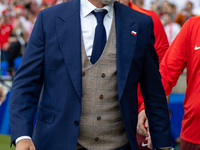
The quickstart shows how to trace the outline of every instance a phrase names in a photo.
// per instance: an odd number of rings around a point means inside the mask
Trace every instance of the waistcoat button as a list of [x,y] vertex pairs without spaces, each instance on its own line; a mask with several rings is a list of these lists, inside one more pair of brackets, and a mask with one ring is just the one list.
[[77,126],[80,124],[78,123],[80,122],[76,121],[73,123]]
[[99,141],[99,138],[97,137],[96,136],[95,141]]
[[97,120],[101,120],[101,116],[99,116],[98,115]]
[[100,95],[99,98],[102,99],[103,99],[103,95]]
[[102,73],[101,76],[103,78],[105,78],[105,73]]

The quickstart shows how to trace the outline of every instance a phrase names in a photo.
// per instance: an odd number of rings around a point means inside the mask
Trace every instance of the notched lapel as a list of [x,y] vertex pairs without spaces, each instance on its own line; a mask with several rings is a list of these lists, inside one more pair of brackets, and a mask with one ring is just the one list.
[[[126,17],[129,15],[125,6],[122,6],[116,2],[115,2],[116,22],[116,26],[117,54],[117,73],[118,91],[118,95],[119,101],[120,101],[126,84],[128,75],[132,61],[137,39],[138,29],[138,23],[134,21],[133,16],[130,20],[130,17]],[[134,35],[133,33],[134,31]]]
[[[82,70],[81,59],[81,36],[80,17],[80,8],[79,11],[74,11],[71,15],[67,15],[68,10],[67,12],[66,10],[66,16],[64,17],[62,17],[62,15],[58,17],[55,17],[56,21],[56,28],[58,40],[60,46],[61,52],[64,58],[65,63],[70,76],[75,89],[79,97],[80,98],[81,98],[82,90],[82,79],[81,74]],[[80,5],[81,4],[77,5],[80,6]]]

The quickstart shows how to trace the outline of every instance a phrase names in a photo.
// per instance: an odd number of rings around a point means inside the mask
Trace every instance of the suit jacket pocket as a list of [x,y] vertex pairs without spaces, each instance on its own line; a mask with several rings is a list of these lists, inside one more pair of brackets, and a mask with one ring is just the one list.
[[38,109],[38,112],[37,119],[46,123],[52,124],[54,122],[55,114],[56,111],[52,109],[46,108],[42,106],[41,105]]

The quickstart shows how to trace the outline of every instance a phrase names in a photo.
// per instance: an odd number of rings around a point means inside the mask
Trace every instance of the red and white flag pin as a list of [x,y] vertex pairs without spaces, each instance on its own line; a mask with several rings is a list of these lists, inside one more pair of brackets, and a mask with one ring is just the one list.
[[132,30],[131,34],[136,36],[137,32],[133,31]]

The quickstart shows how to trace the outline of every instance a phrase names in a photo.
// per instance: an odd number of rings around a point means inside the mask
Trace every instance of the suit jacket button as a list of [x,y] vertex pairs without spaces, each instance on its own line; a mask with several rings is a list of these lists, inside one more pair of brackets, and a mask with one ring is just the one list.
[[105,78],[105,73],[102,73],[101,76],[103,78]]
[[82,72],[82,77],[84,77],[85,76],[85,72]]
[[101,120],[101,116],[99,116],[98,115],[97,120]]
[[73,123],[77,126],[80,124],[78,123],[80,122],[76,121]]
[[96,136],[95,141],[99,141],[99,138],[97,137]]
[[99,98],[102,99],[103,99],[103,95],[100,95]]

